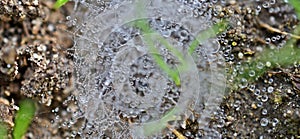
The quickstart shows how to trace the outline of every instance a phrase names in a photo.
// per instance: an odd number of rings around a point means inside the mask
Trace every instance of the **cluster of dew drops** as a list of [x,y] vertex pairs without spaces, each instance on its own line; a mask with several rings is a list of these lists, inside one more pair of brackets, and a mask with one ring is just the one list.
[[[271,119],[267,117],[269,110],[265,108],[263,108],[264,104],[270,100],[269,97],[270,94],[274,93],[275,89],[276,88],[272,86],[273,80],[271,77],[267,82],[271,85],[260,89],[253,85],[249,84],[247,80],[243,78],[239,84],[239,88],[250,88],[251,92],[256,96],[257,100],[256,107],[261,108],[261,114],[266,117],[262,117],[260,120],[260,125],[263,127],[270,125],[275,126],[280,122],[276,117],[272,118]],[[218,2],[218,0],[213,0],[210,2],[192,1],[182,0],[178,0],[178,1],[191,6],[195,8],[194,15],[197,16],[206,15],[207,18],[210,19],[209,15],[218,14],[218,10],[211,10],[209,5],[212,5]],[[191,36],[187,35],[188,31],[175,24],[173,25],[176,29],[175,33],[169,30],[159,30],[161,27],[157,28],[160,33],[165,36],[177,38],[182,44],[185,44],[193,39]],[[180,95],[180,91],[170,82],[167,90],[170,90],[164,96],[166,102],[164,112],[170,109],[175,104],[177,100]],[[138,94],[144,96],[147,91],[147,82],[142,82],[146,80],[135,78],[131,78],[132,85],[135,86]],[[258,15],[260,13],[262,8],[268,9],[270,13],[275,13],[281,10],[280,9],[269,7],[277,2],[274,0],[269,1],[265,1],[260,5],[258,5],[255,11]],[[126,112],[122,115],[127,118],[131,118],[133,119],[146,113],[139,110],[135,112],[129,111],[123,111]],[[231,53],[231,47],[229,47],[226,52],[223,47],[223,55],[227,61],[233,60],[235,58]],[[76,27],[78,23],[77,19],[70,16],[66,17],[68,27],[74,26]],[[283,40],[284,36],[277,35],[269,38],[266,38],[266,42],[269,43],[278,41]],[[243,70],[238,63],[233,74],[243,74]],[[262,69],[266,66],[266,67],[270,66],[268,62],[266,63],[258,63],[256,67]],[[63,123],[62,126],[71,126],[75,123],[74,116],[71,121]],[[55,108],[52,112],[56,114],[56,120],[60,119],[58,114],[59,108]],[[141,58],[142,62],[149,62],[149,57],[145,55],[145,56]],[[83,113],[77,112],[75,117],[81,118]],[[171,57],[166,50],[160,50],[167,55],[164,57]],[[248,76],[255,76],[255,71],[250,71]],[[145,76],[153,73],[146,73],[149,72],[145,70],[146,74],[140,76],[147,77]],[[240,102],[236,101],[236,108],[237,110]],[[221,34],[220,40],[221,38],[226,36],[226,34]],[[129,33],[125,31],[122,35],[127,34],[127,38]],[[173,60],[166,58],[167,63]],[[140,61],[136,61],[135,66],[138,66],[139,62]],[[221,0],[220,3],[225,3],[227,1]],[[105,81],[103,85],[109,86],[110,83],[105,84]],[[286,42],[281,42],[280,45],[281,46]],[[112,1],[112,3],[119,3],[116,1]],[[69,101],[75,99],[73,96]],[[75,135],[83,131],[78,132],[73,134]],[[125,42],[119,41],[117,43],[123,43]],[[70,107],[67,112],[71,112]],[[198,8],[201,4],[202,9]],[[114,51],[115,47],[110,50]],[[159,24],[158,20],[155,24]],[[127,107],[135,107],[131,105]],[[168,24],[167,22],[162,24]],[[221,40],[226,42],[227,40]],[[145,120],[141,120],[141,122]],[[100,1],[97,2],[101,3]]]
[[[149,24],[153,25],[153,28],[165,37],[171,37],[178,41],[179,45],[184,45],[190,43],[194,38],[190,36],[188,30],[175,23],[171,23],[167,21],[158,20],[151,20]],[[114,55],[110,55],[109,52],[114,52],[118,51],[120,44],[124,44],[127,40],[132,39],[132,30],[128,29],[123,29],[121,28],[116,30],[122,32],[112,33],[111,37],[115,37],[119,39],[115,40],[108,40],[108,46],[114,46],[111,48],[107,48],[107,46],[105,50],[102,50],[103,54],[102,56],[103,62],[111,62],[111,60]],[[208,19],[205,20],[212,20],[213,11],[210,7],[219,1],[215,0],[210,2],[202,1],[194,1],[178,0],[178,1],[195,9],[193,13],[195,17],[200,16],[204,16]],[[163,97],[163,102],[161,106],[163,108],[162,111],[164,113],[175,105],[181,93],[177,87],[169,80],[167,84],[166,92]],[[146,79],[144,80],[143,78],[149,78],[149,75],[152,75],[151,71],[154,71],[150,67],[149,71],[142,71],[146,74],[133,74],[134,77],[130,79],[132,86],[135,86],[134,90],[137,94],[135,95],[143,96],[150,93],[147,88],[149,84]],[[122,106],[118,111],[122,111],[121,118],[129,119],[133,122],[143,122],[147,115],[144,110],[138,109],[134,109],[133,104],[126,106]],[[166,63],[171,64],[175,62],[174,58],[167,49],[162,48],[160,51]],[[109,90],[104,90],[103,94],[108,94],[110,88],[111,90],[111,82],[108,75],[107,77],[101,79],[102,84],[101,85],[103,89],[105,87]],[[136,63],[130,67],[134,69],[138,67],[140,63],[145,64],[149,61],[149,56],[145,55],[139,59],[142,61],[137,60]],[[76,27],[78,23],[77,19],[71,16],[66,17],[68,26],[72,27],[72,26]],[[112,95],[111,99],[112,105],[120,105],[119,103],[112,104],[114,98]],[[103,124],[101,125],[97,125],[101,128]],[[154,61],[150,57],[150,61]],[[119,100],[124,102],[127,100]],[[188,47],[187,45],[182,47]],[[198,53],[202,56],[203,54]],[[140,70],[139,68],[135,70]],[[129,107],[129,109],[124,107]],[[109,63],[106,65],[110,65]]]
[[[186,44],[192,40],[193,38],[187,34],[189,32],[175,23],[171,23],[167,21],[155,20],[151,20],[152,24],[157,31],[165,37],[172,37],[179,41],[180,44]],[[105,47],[107,48],[105,50],[101,50],[103,54],[100,58],[104,62],[102,63],[108,62],[107,65],[111,65],[112,60],[115,55],[108,54],[111,52],[117,52],[121,45],[122,44],[126,43],[128,39],[132,39],[132,30],[128,29],[123,29],[121,28],[116,30],[120,32],[112,33],[110,37],[117,38],[117,40],[112,39],[112,40],[107,39],[107,44],[109,47],[112,46],[112,48]],[[133,103],[127,106],[123,106],[124,103],[120,104],[116,102],[113,102],[115,98],[112,95],[111,99],[111,103],[107,101],[109,105],[120,105],[120,109],[117,111],[121,111],[120,118],[130,119],[134,122],[142,122],[146,118],[145,111],[138,109],[135,110]],[[134,86],[134,90],[138,96],[144,96],[150,93],[148,87],[149,84],[145,78],[149,78],[149,75],[152,75],[153,69],[147,69],[146,67],[146,71],[141,71],[146,74],[133,74],[131,80],[131,86]],[[162,112],[164,113],[171,108],[176,104],[180,93],[179,89],[169,80],[167,84],[166,92],[163,97],[163,102],[161,106],[163,108]],[[103,95],[108,95],[112,86],[111,85],[110,76],[108,73],[108,76],[101,79],[102,84],[100,86],[107,89],[103,91]],[[208,4],[212,4],[218,1],[209,2],[205,2],[193,1],[195,2],[181,1],[178,2],[182,2],[193,7],[197,7],[197,4],[199,4],[204,8],[209,8]],[[163,55],[165,62],[169,63],[169,64],[174,62],[173,57],[167,49],[162,48],[160,51]],[[136,63],[131,66],[132,70],[134,69],[138,71],[141,69],[137,69],[140,63],[145,64],[149,63],[149,56],[145,55],[139,59],[142,61],[137,60]],[[78,22],[77,19],[71,16],[66,17],[68,27],[77,27]],[[195,16],[199,16],[205,14],[210,14],[211,10],[200,10],[199,7],[195,11]],[[127,100],[116,100],[126,102]],[[97,125],[103,128],[103,122],[102,125]],[[150,61],[154,61],[151,59],[150,57]],[[146,66],[142,66],[143,69]],[[114,109],[113,107],[108,109]],[[55,110],[52,112],[56,112],[56,108]],[[122,97],[117,98],[122,99]],[[166,28],[168,29],[161,29]]]

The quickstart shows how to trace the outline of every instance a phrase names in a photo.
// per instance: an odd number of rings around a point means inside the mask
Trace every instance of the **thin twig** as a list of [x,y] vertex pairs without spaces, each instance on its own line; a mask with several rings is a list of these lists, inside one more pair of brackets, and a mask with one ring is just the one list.
[[260,26],[265,28],[271,31],[285,35],[288,35],[296,39],[300,39],[300,36],[296,35],[283,31],[282,31],[267,24],[262,22],[263,21],[258,20],[258,22]]
[[169,125],[167,125],[168,129],[170,130],[176,135],[178,139],[186,139],[182,134],[175,129],[173,128]]

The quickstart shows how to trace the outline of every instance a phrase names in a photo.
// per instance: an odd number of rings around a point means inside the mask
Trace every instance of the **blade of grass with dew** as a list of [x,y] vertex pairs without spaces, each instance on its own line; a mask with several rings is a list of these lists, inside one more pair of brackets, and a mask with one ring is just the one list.
[[[162,70],[174,81],[177,86],[180,86],[180,80],[178,71],[171,68],[170,68],[168,64],[164,62],[164,60],[158,55],[156,55],[160,53],[159,52],[155,47],[155,45],[153,41],[155,39],[154,36],[160,36],[158,35],[154,35],[156,34],[155,31],[152,30],[150,26],[145,19],[140,19],[142,20],[135,21],[133,24],[133,25],[141,30],[145,37],[145,42],[149,48],[151,54],[155,61]],[[165,39],[164,44],[164,45],[168,45],[168,47],[172,47],[171,46]],[[163,39],[164,38],[161,38],[161,42]]]
[[[145,39],[147,44],[150,49],[150,52],[154,55],[152,55],[154,59],[158,65],[163,71],[167,73],[170,78],[174,81],[177,86],[180,86],[180,79],[178,70],[175,70],[169,67],[163,60],[160,56],[153,54],[158,54],[158,50],[153,46],[155,46],[153,42],[153,36],[157,37],[157,38],[160,42],[161,43],[177,57],[182,64],[186,63],[184,62],[182,54],[168,43],[168,41],[166,40],[157,33],[152,29],[151,28],[148,22],[144,19],[145,20],[141,20],[134,22],[134,26],[138,28],[142,31],[143,34],[155,34],[153,35],[145,35],[146,39]],[[139,18],[146,17],[144,16],[145,12],[145,6],[144,8],[145,3],[144,2],[146,1],[138,1],[136,8],[137,10],[137,15]]]
[[162,56],[156,55],[160,53],[158,51],[154,46],[154,44],[152,39],[151,39],[152,34],[146,34],[145,37],[146,44],[148,45],[150,52],[152,55],[155,61],[162,70],[174,81],[177,86],[180,86],[181,82],[180,81],[179,73],[178,71],[171,68],[170,68],[168,64],[164,62],[164,60],[160,57]]
[[[172,78],[176,85],[181,85],[178,71],[172,70],[163,60],[158,54],[159,54],[158,50],[153,46],[155,46],[151,34],[155,32],[150,28],[150,26],[146,20],[140,20],[133,23],[135,24],[132,26],[139,27],[143,34],[146,34],[145,37],[146,42],[155,61],[160,67],[164,72],[165,72]],[[151,135],[153,134],[161,131],[167,127],[169,121],[176,120],[175,112],[176,113],[178,109],[178,108],[175,107],[161,118],[159,121],[150,122],[143,125],[143,131],[146,136]],[[169,49],[174,53],[175,53],[175,56],[182,58],[182,56],[178,54],[181,52],[176,52],[170,44],[165,40],[161,37],[159,40]],[[137,12],[139,17],[142,18],[144,13],[143,4],[141,0],[137,5],[136,9],[138,10]]]
[[27,130],[33,119],[35,114],[36,108],[35,103],[34,101],[29,99],[24,99],[26,100],[22,100],[19,105],[19,111],[18,109],[14,122],[15,120],[15,126],[13,132],[13,138],[16,139],[21,139],[27,131]]
[[183,71],[187,70],[189,66],[188,63],[182,54],[182,52],[178,51],[176,48],[169,44],[167,40],[163,38],[160,34],[156,33],[154,33],[152,34],[155,39],[155,40],[159,40],[159,42],[163,44],[167,49],[171,51],[172,55],[173,53],[175,57],[179,60],[180,64],[178,65],[177,66],[177,71],[175,72],[178,72],[178,70]]
[[149,136],[161,131],[167,127],[169,121],[172,121],[177,120],[178,117],[175,116],[176,112],[177,114],[178,109],[179,108],[175,107],[162,117],[160,120],[156,121],[150,122],[143,124],[143,129],[144,135]]
[[172,52],[172,54],[173,54],[177,57],[181,64],[182,62],[182,64],[186,63],[184,60],[182,53],[177,50],[177,49],[170,45],[166,39],[165,39],[160,35],[155,35],[155,36],[166,48]]
[[54,5],[53,8],[57,10],[58,9],[62,6],[66,4],[69,0],[57,0]]
[[200,43],[201,43],[210,38],[214,37],[220,32],[226,31],[225,30],[228,26],[228,21],[224,19],[214,25],[212,27],[205,30],[197,35],[196,38],[191,44],[189,48],[189,52],[190,54],[193,53]]
[[[138,28],[142,31],[142,33],[146,35],[147,40],[152,42],[151,38],[154,39],[153,37],[155,37],[155,39],[159,40],[164,46],[172,52],[176,54],[174,55],[180,58],[179,59],[183,61],[183,57],[181,53],[177,50],[174,48],[173,47],[170,43],[161,36],[153,30],[152,30],[150,26],[147,22],[146,19],[142,19],[138,21],[136,21],[134,22],[134,26]],[[150,47],[154,46],[155,45],[151,44]],[[157,49],[154,47],[153,47],[153,48]],[[149,35],[150,34],[152,35]]]

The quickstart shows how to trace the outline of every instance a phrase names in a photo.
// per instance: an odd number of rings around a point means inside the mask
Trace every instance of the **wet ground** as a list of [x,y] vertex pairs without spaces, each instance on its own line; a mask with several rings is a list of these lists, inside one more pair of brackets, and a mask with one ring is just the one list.
[[[226,93],[218,107],[210,116],[209,128],[203,128],[197,120],[201,117],[202,113],[194,109],[190,110],[191,115],[184,117],[173,127],[168,128],[160,135],[164,138],[198,138],[209,136],[213,138],[236,138],[300,138],[300,65],[299,60],[293,53],[300,54],[295,50],[284,55],[279,52],[283,49],[278,49],[279,53],[272,53],[282,55],[279,59],[289,58],[288,64],[274,63],[271,56],[269,61],[262,60],[261,70],[254,70],[252,78],[242,82],[239,75],[243,75],[241,68],[245,64],[257,59],[268,49],[272,50],[283,47],[292,39],[296,41],[294,48],[299,49],[299,43],[295,29],[299,22],[293,7],[286,2],[278,0],[262,1],[243,1],[229,0],[225,2],[221,1],[206,6],[207,13],[212,15],[212,20],[224,18],[229,19],[229,26],[227,30],[217,35],[217,39],[220,44],[220,54],[225,60],[227,75],[227,83]],[[24,138],[40,138],[95,137],[102,138],[109,137],[112,133],[107,133],[101,136],[96,126],[90,124],[82,112],[95,104],[89,104],[84,108],[80,108],[80,91],[76,91],[78,80],[74,80],[77,71],[82,70],[74,68],[74,58],[75,50],[71,48],[76,42],[76,34],[77,26],[72,16],[74,4],[80,7],[80,3],[69,2],[58,10],[52,9],[54,1],[42,1],[34,0],[17,2],[13,1],[1,0],[0,5],[0,85],[0,118],[7,126],[10,133],[14,126],[14,119],[20,101],[26,98],[35,99],[38,110]],[[120,116],[120,119],[130,125],[136,118]],[[86,9],[78,7],[76,15],[80,17]]]

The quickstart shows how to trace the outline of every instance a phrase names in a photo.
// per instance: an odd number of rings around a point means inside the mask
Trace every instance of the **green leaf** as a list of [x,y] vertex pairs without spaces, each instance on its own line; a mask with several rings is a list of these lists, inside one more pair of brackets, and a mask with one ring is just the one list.
[[54,9],[58,9],[62,6],[68,2],[68,0],[57,0],[55,4],[54,5]]
[[26,100],[22,100],[19,105],[19,110],[16,115],[15,120],[15,126],[13,131],[13,135],[14,139],[21,139],[27,131],[28,128],[35,114],[36,108],[34,101],[29,99],[24,99]]

